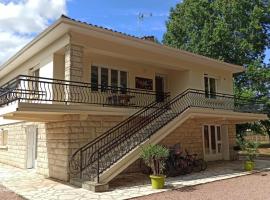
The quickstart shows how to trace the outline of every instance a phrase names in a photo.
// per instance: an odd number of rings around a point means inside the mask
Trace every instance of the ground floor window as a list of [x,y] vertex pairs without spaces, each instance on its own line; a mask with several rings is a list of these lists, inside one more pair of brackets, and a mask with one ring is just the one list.
[[0,146],[7,146],[8,136],[8,131],[6,130],[1,130],[0,133]]

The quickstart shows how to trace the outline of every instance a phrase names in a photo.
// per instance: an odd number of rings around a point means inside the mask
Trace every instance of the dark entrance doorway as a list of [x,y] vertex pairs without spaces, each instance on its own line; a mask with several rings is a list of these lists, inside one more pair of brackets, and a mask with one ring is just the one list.
[[156,101],[159,102],[164,102],[165,97],[164,94],[164,77],[160,76],[157,75],[155,78],[155,88],[157,93],[156,96]]

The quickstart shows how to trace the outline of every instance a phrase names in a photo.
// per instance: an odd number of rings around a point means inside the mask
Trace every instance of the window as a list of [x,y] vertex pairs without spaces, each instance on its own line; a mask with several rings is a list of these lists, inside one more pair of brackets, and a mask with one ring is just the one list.
[[222,152],[222,142],[221,129],[220,125],[204,125],[203,128],[203,132],[204,148],[205,154],[221,154]]
[[40,69],[37,69],[32,72],[32,76],[37,77],[39,77],[40,73]]
[[103,92],[107,90],[108,86],[108,77],[109,79],[108,73],[108,69],[106,68],[101,68],[101,91]]
[[0,146],[7,146],[8,136],[8,131],[6,130],[2,130],[0,133],[1,134],[0,137]]
[[205,76],[204,78],[205,92],[205,96],[208,98],[216,98],[217,82],[217,80],[216,79],[211,77]]
[[101,85],[101,91],[104,92],[108,90],[109,86],[111,86],[113,94],[118,92],[118,88],[121,87],[120,92],[124,94],[125,92],[126,94],[126,90],[128,83],[128,74],[127,72],[114,69],[111,69],[103,67],[92,66],[91,69],[91,83],[92,91],[98,91],[98,85]]
[[98,67],[94,66],[92,66],[91,69],[91,83],[92,91],[98,91]]
[[204,141],[205,153],[208,154],[210,153],[210,149],[209,136],[209,131],[208,126],[204,126]]
[[118,71],[116,70],[111,70],[111,83],[112,91],[113,93],[117,92],[118,84]]
[[29,88],[33,93],[34,94],[38,94],[39,86],[39,81],[38,83],[40,74],[40,69],[35,67],[35,68],[30,69],[30,76],[32,76],[34,77],[29,80],[32,80],[28,82],[29,86]]
[[121,93],[126,93],[127,83],[127,72],[121,71],[120,72],[120,81]]

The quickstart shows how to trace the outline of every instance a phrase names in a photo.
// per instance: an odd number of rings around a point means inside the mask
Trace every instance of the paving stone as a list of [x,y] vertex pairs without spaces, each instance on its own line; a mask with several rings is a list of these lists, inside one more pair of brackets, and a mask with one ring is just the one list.
[[[217,162],[210,164],[206,171],[199,173],[194,173],[189,175],[169,178],[166,179],[166,189],[159,190],[155,190],[151,188],[150,182],[148,177],[144,177],[137,174],[126,175],[124,179],[117,179],[117,186],[111,185],[110,191],[101,193],[95,193],[81,188],[77,188],[70,185],[55,181],[50,179],[46,179],[44,176],[36,174],[33,170],[24,170],[2,164],[0,164],[0,184],[20,195],[30,200],[67,200],[71,199],[82,200],[119,200],[142,196],[165,191],[175,188],[180,188],[186,186],[191,186],[239,176],[250,174],[250,172],[243,171],[243,163],[240,161],[236,161],[232,162]],[[257,161],[256,166],[256,170],[270,170],[270,161]],[[137,182],[132,185],[129,185],[129,179],[134,179],[138,178]]]

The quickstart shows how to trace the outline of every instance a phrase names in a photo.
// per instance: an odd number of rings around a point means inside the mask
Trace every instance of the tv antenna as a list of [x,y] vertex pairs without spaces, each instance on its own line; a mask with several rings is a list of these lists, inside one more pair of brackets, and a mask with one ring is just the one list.
[[142,25],[143,23],[146,18],[150,18],[154,15],[150,12],[139,12],[137,17],[139,30],[139,34],[142,35],[142,29],[141,31]]
[[145,18],[148,18],[153,16],[153,15],[150,11],[149,13],[147,12],[139,12],[138,17],[139,22],[143,22]]

